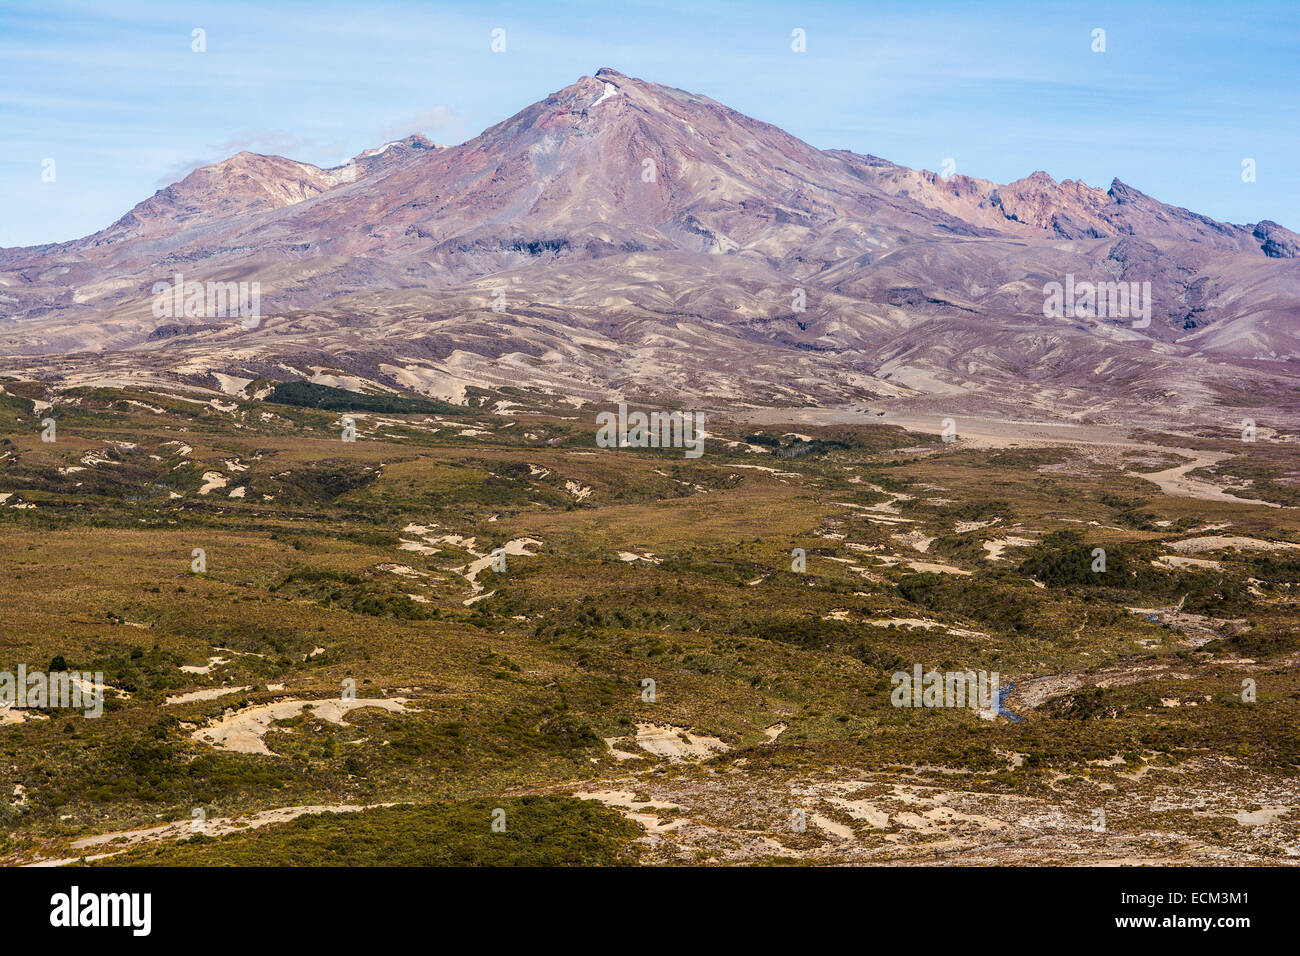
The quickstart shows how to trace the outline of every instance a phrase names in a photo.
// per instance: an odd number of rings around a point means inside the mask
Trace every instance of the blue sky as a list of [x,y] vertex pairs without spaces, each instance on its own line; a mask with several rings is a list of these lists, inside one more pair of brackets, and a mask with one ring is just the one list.
[[[949,156],[959,172],[1005,182],[1037,170],[1106,187],[1114,176],[1167,202],[1235,223],[1271,218],[1300,231],[1300,20],[1294,3],[877,2],[512,3],[140,2],[71,3],[7,0],[0,7],[0,247],[66,240],[94,232],[193,167],[247,148],[331,167],[364,149],[418,129],[440,142],[457,143],[602,66],[700,93],[783,128],[820,148],[846,148],[937,171]],[[807,53],[791,52],[791,30],[806,30]],[[506,52],[491,52],[491,30],[506,29]],[[190,51],[194,28],[206,30],[206,54]],[[1106,53],[1091,50],[1093,29],[1106,30]],[[1256,160],[1257,181],[1242,182],[1241,163]],[[41,181],[44,159],[55,159],[55,182]]]

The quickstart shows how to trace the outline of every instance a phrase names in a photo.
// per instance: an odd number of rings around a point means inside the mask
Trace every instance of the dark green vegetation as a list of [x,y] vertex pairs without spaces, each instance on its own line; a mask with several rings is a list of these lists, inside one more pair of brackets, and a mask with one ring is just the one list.
[[[180,866],[206,865],[239,866],[599,866],[636,864],[639,850],[632,841],[641,834],[640,827],[594,802],[557,797],[524,797],[380,808],[345,814],[333,813],[301,817],[285,826],[217,837],[196,836],[173,845],[136,849],[109,861],[112,865]],[[497,812],[504,830],[494,831],[491,825]]]
[[448,403],[411,395],[366,394],[304,381],[294,381],[275,384],[265,401],[281,404],[334,411],[348,411],[399,414],[433,413],[438,414],[466,414],[467,409]]
[[[785,428],[723,427],[698,461],[671,450],[597,450],[593,411],[545,405],[520,392],[515,414],[473,408],[364,411],[353,403],[359,439],[343,443],[331,393],[298,389],[301,405],[96,388],[53,394],[37,384],[7,382],[0,400],[0,667],[100,669],[112,688],[99,721],[56,710],[0,726],[0,858],[77,857],[74,838],[188,818],[196,806],[221,817],[301,805],[414,804],[341,817],[309,817],[234,837],[135,848],[131,862],[631,862],[627,838],[642,831],[590,802],[531,801],[526,794],[639,790],[643,782],[669,780],[787,798],[798,774],[902,774],[944,787],[959,773],[963,791],[1068,806],[1097,774],[1137,807],[1151,804],[1150,777],[1124,778],[1106,767],[1156,766],[1191,775],[1213,761],[1217,788],[1250,809],[1263,786],[1290,787],[1300,766],[1300,611],[1300,522],[1290,510],[1171,497],[1129,471],[1122,454],[1078,469],[1071,448],[982,450],[878,425]],[[985,721],[970,711],[892,708],[889,676],[918,662],[927,669],[999,671],[1005,683],[1061,678],[1041,699],[1009,701],[1025,722]],[[260,739],[270,753],[216,746],[195,736],[232,712],[284,700],[337,700],[349,680],[358,698],[404,701],[400,712],[362,706],[334,721],[308,709],[270,721]],[[654,724],[719,740],[707,763],[671,762],[637,745],[638,725]],[[772,815],[745,817],[723,798],[707,801],[724,859],[734,832],[772,833]],[[1175,549],[1173,544],[1214,534],[1254,538],[1275,550]],[[1278,447],[1236,445],[1240,458],[1261,452],[1276,483],[1285,477]],[[487,830],[483,808],[507,807],[510,839]],[[41,442],[39,417],[57,420],[58,441]],[[808,834],[785,844],[793,854],[825,842]],[[490,566],[491,551],[511,543],[504,572]],[[1232,458],[1218,469],[1236,475],[1256,466]],[[1257,683],[1257,701],[1241,701],[1244,678]],[[806,551],[807,570],[792,570],[792,549]],[[1094,549],[1106,551],[1105,572],[1093,571]],[[643,680],[655,680],[656,700],[642,699]]]

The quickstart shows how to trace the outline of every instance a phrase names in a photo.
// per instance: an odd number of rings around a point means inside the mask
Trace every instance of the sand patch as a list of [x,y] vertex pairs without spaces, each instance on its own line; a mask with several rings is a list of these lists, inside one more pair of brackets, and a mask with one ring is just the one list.
[[987,553],[985,559],[991,561],[997,561],[1002,560],[1004,550],[1008,547],[1030,547],[1036,545],[1037,541],[1029,538],[1014,536],[1009,536],[996,540],[984,541],[982,547]]
[[582,791],[572,794],[575,798],[585,800],[595,800],[623,814],[626,818],[639,824],[651,833],[660,833],[677,828],[688,822],[684,817],[661,824],[659,814],[646,812],[650,810],[680,810],[679,805],[653,800],[638,801],[634,793],[624,790],[605,790],[603,791]]
[[199,675],[207,675],[211,673],[214,668],[229,663],[229,659],[218,656],[209,657],[207,665],[182,665],[178,668],[184,673]]
[[[475,560],[462,567],[447,569],[464,577],[472,589],[471,597],[461,603],[468,605],[491,595],[482,593],[484,588],[477,580],[478,575],[491,566],[495,559],[495,552],[481,553],[476,550],[476,538],[453,534],[435,535],[431,527],[410,523],[402,531],[416,536],[422,540],[400,539],[399,549],[428,555],[439,553],[441,544],[448,544],[474,555]],[[540,547],[544,542],[531,538],[521,538],[508,541],[499,549],[507,556],[536,556],[536,552],[530,551],[529,547]]]
[[47,715],[12,706],[7,703],[0,707],[0,726],[8,724],[15,724],[22,723],[29,719],[37,719],[44,720],[49,719]]
[[658,558],[651,552],[647,552],[640,554],[634,552],[624,551],[619,551],[618,556],[620,561],[629,563],[639,561],[644,561],[653,564],[658,564],[662,563],[662,559]]
[[1211,501],[1228,502],[1278,508],[1277,504],[1260,500],[1241,498],[1228,493],[1212,483],[1190,476],[1188,472],[1213,465],[1232,456],[1221,452],[1203,452],[1179,448],[1169,450],[1192,459],[1189,463],[1150,473],[1128,471],[1127,474],[1144,479],[1158,485],[1166,495],[1188,497]]
[[624,750],[616,745],[626,738],[617,737],[603,738],[603,739],[609,750],[611,756],[620,761],[641,759],[642,755]]
[[[673,763],[707,758],[730,749],[728,745],[716,737],[695,734],[687,730],[669,725],[661,725],[649,723],[638,723],[634,743],[643,750],[655,756],[666,758]],[[614,743],[628,738],[610,738]]]
[[[463,574],[476,592],[482,591],[482,585],[478,584],[476,579],[478,575],[491,566],[494,560],[494,553],[489,553],[479,557],[468,565]],[[507,541],[500,550],[507,556],[536,556],[536,552],[528,551],[529,546],[540,547],[543,542],[530,538],[523,538]]]
[[851,827],[833,821],[819,814],[814,813],[809,816],[809,822],[838,840],[853,840],[855,835]]
[[422,572],[405,565],[395,564],[382,564],[377,566],[376,570],[388,572],[402,576],[409,577],[426,577],[430,576],[426,572]]
[[962,576],[968,576],[972,574],[971,571],[944,564],[923,562],[908,562],[908,567],[917,572],[943,573],[954,574]]
[[200,832],[213,837],[291,821],[301,816],[331,812],[352,812],[394,805],[383,803],[379,804],[350,805],[346,804],[297,806],[271,809],[237,817],[214,817],[206,820],[200,830],[191,818],[149,828],[111,832],[77,839],[70,846],[75,850],[87,849],[112,845],[113,855],[143,844],[191,837]]
[[903,534],[895,534],[891,535],[892,540],[911,547],[918,552],[927,553],[931,544],[935,540],[933,536],[928,536],[918,530],[913,530]]
[[355,709],[374,707],[393,713],[403,713],[407,711],[405,698],[375,699],[332,699],[312,701],[295,698],[247,708],[241,711],[228,713],[213,725],[196,731],[191,735],[194,740],[222,749],[243,753],[273,755],[262,739],[272,728],[273,722],[299,716],[306,710],[312,717],[343,726],[345,715]]
[[577,500],[584,500],[592,494],[592,489],[587,486],[583,486],[576,482],[571,480],[565,482],[565,490]]
[[1252,537],[1236,536],[1210,535],[1170,543],[1167,547],[1184,554],[1229,549],[1240,551],[1273,551],[1300,548],[1300,545],[1286,542],[1272,542]]
[[170,705],[215,699],[224,696],[250,690],[251,686],[233,686],[227,687],[211,688],[193,691],[166,697],[165,704]]
[[1178,555],[1162,555],[1151,562],[1153,566],[1175,569],[1194,567],[1215,570],[1222,569],[1222,563],[1214,560],[1192,558]]
[[946,625],[940,622],[926,619],[892,617],[891,618],[868,621],[867,624],[877,627],[899,627],[928,629],[939,628],[955,636],[986,639],[991,636],[985,633]]
[[208,494],[212,491],[226,487],[228,480],[224,475],[219,472],[213,471],[208,471],[203,474],[202,479],[204,483],[199,489],[199,494]]
[[1254,811],[1237,811],[1233,816],[1237,823],[1244,826],[1263,826],[1273,823],[1290,812],[1290,807],[1278,805],[1265,807]]
[[1000,522],[1001,518],[995,518],[985,521],[958,521],[954,526],[954,532],[960,534],[966,533],[994,525]]

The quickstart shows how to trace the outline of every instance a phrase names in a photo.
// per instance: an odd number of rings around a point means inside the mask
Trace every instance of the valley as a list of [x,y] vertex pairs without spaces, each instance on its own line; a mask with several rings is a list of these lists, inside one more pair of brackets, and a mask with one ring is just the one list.
[[[1300,236],[1271,219],[1227,223],[1163,202],[1115,177],[1105,189],[1031,169],[1006,184],[811,144],[702,95],[600,67],[453,146],[399,132],[331,167],[243,150],[185,173],[89,236],[0,252],[0,673],[73,672],[99,690],[90,719],[52,693],[0,702],[0,862],[13,867],[155,865],[899,865],[1294,865],[1300,858],[1300,349]],[[919,692],[891,699],[899,673]]]
[[[263,382],[228,391],[50,387],[9,377],[0,396],[0,522],[3,534],[0,645],[9,660],[104,673],[104,717],[7,710],[0,731],[0,857],[13,866],[86,859],[106,863],[326,862],[330,859],[538,863],[1279,864],[1300,857],[1296,795],[1300,569],[1294,437],[1271,433],[1247,444],[1231,433],[1046,427],[973,418],[950,444],[924,418],[791,408],[711,416],[703,453],[597,446],[597,405],[577,406],[539,391],[474,392],[454,411],[354,411],[275,403]],[[1017,721],[959,710],[891,707],[890,673],[924,668],[999,672]],[[1191,463],[1190,488],[1150,479]],[[57,420],[57,441],[41,442],[40,418]],[[343,414],[356,420],[356,442],[341,440]],[[1106,571],[1090,570],[1095,548],[1106,550]],[[334,402],[328,388],[296,401]]]

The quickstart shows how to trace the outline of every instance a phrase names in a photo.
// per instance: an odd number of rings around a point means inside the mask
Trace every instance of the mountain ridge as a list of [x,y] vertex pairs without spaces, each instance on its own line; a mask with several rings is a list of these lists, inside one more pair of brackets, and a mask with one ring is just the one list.
[[[299,355],[346,348],[356,372],[388,387],[400,384],[398,359],[445,322],[469,337],[475,374],[494,381],[521,346],[538,362],[557,345],[531,322],[558,309],[572,336],[601,328],[593,353],[568,355],[589,383],[645,379],[625,362],[684,319],[712,332],[697,348],[722,370],[755,351],[819,357],[798,389],[751,379],[748,385],[771,401],[785,392],[816,402],[899,395],[898,381],[912,399],[933,391],[1007,389],[1015,373],[1047,387],[1074,373],[992,368],[993,381],[973,384],[957,355],[940,362],[928,351],[921,366],[889,382],[862,371],[922,326],[942,335],[975,318],[994,349],[1016,348],[1021,335],[1088,336],[1074,351],[1092,356],[1096,347],[1144,352],[1151,369],[1181,358],[1192,371],[1182,389],[1188,402],[1204,401],[1202,359],[1266,376],[1296,374],[1300,236],[1271,221],[1233,226],[1159,201],[1115,178],[1107,190],[1037,172],[1005,185],[954,173],[947,177],[846,150],[821,150],[709,98],[602,67],[455,146],[440,146],[417,134],[363,152],[342,166],[325,169],[282,157],[243,153],[199,169],[139,204],[101,233],[60,245],[0,250],[0,351],[15,357],[144,350],[161,363],[194,370],[213,335],[225,343],[208,353],[213,371],[303,370]],[[179,272],[188,280],[259,282],[267,321],[247,330],[217,316],[195,323],[161,323],[151,310],[150,288]],[[1138,332],[1124,316],[1043,317],[1044,288],[1068,275],[1092,281],[1150,282],[1152,322]],[[718,383],[694,398],[744,402],[746,389],[716,369],[701,380]],[[439,369],[407,376],[413,383],[451,375],[442,346],[423,356]],[[565,376],[540,367],[528,373],[540,388],[575,388]],[[358,351],[345,330],[361,325],[374,332]],[[560,273],[582,277],[565,286],[553,280]]]

